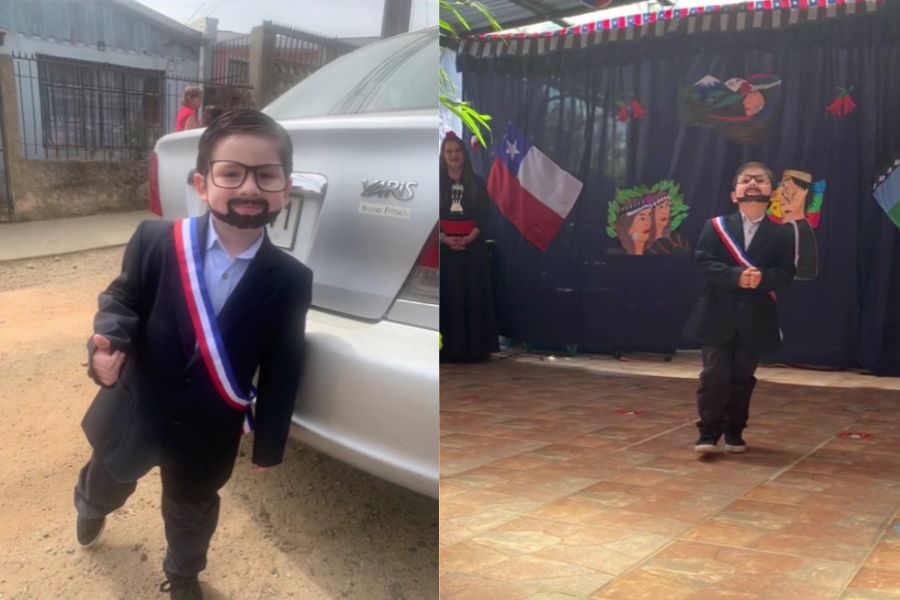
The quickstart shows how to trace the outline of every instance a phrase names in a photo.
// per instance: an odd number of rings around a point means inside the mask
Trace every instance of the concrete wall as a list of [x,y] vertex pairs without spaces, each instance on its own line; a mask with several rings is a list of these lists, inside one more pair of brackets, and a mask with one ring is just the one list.
[[10,184],[13,203],[13,220],[18,221],[40,220],[114,212],[141,210],[147,209],[147,161],[92,162],[19,160],[10,161]]

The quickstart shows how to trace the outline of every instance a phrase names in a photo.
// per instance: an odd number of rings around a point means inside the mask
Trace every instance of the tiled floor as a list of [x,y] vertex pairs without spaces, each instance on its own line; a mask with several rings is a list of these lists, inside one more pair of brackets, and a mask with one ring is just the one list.
[[827,373],[781,369],[761,369],[745,437],[751,449],[744,455],[695,456],[691,447],[696,438],[694,394],[699,363],[696,355],[679,356],[671,363],[651,356],[626,362],[587,357],[556,358],[521,356],[478,365],[441,366],[441,598],[483,600],[581,598],[622,600],[704,598],[819,600],[900,598],[900,380],[843,373]]

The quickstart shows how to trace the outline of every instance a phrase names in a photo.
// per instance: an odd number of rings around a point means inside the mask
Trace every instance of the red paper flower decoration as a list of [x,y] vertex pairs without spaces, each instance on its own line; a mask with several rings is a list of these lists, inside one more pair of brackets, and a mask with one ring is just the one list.
[[645,117],[648,113],[644,107],[636,100],[632,100],[631,104],[632,112],[632,117],[635,119],[639,119]]
[[826,109],[830,114],[836,117],[842,117],[855,111],[856,107],[856,104],[850,95],[852,88],[852,86],[848,88],[838,87],[838,95],[835,99]]
[[478,152],[476,151],[480,151],[482,147],[480,142],[477,137],[472,137],[470,142],[472,150]]
[[[632,119],[639,119],[648,115],[647,111],[635,98],[629,101],[627,100],[621,100],[616,103],[618,107],[617,120],[621,122],[626,122]],[[632,95],[630,94],[626,94],[626,98]]]

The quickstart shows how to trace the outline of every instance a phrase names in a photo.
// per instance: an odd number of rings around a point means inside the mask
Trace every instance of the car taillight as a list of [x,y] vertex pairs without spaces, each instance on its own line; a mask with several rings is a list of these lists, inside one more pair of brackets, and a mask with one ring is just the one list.
[[149,175],[148,180],[149,202],[149,210],[159,216],[163,215],[160,196],[158,170],[158,158],[156,153],[154,152],[149,162]]
[[400,299],[433,304],[438,304],[439,294],[439,258],[440,254],[438,229],[436,225],[428,238],[416,262],[399,295]]

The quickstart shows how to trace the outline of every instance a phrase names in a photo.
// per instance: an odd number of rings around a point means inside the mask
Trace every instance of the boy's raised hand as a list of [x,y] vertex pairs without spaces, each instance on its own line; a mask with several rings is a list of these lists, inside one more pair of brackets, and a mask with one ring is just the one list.
[[113,386],[118,380],[119,376],[125,357],[124,353],[120,351],[112,351],[109,339],[99,334],[94,334],[92,340],[95,346],[95,350],[92,356],[92,368],[97,377],[104,386]]

